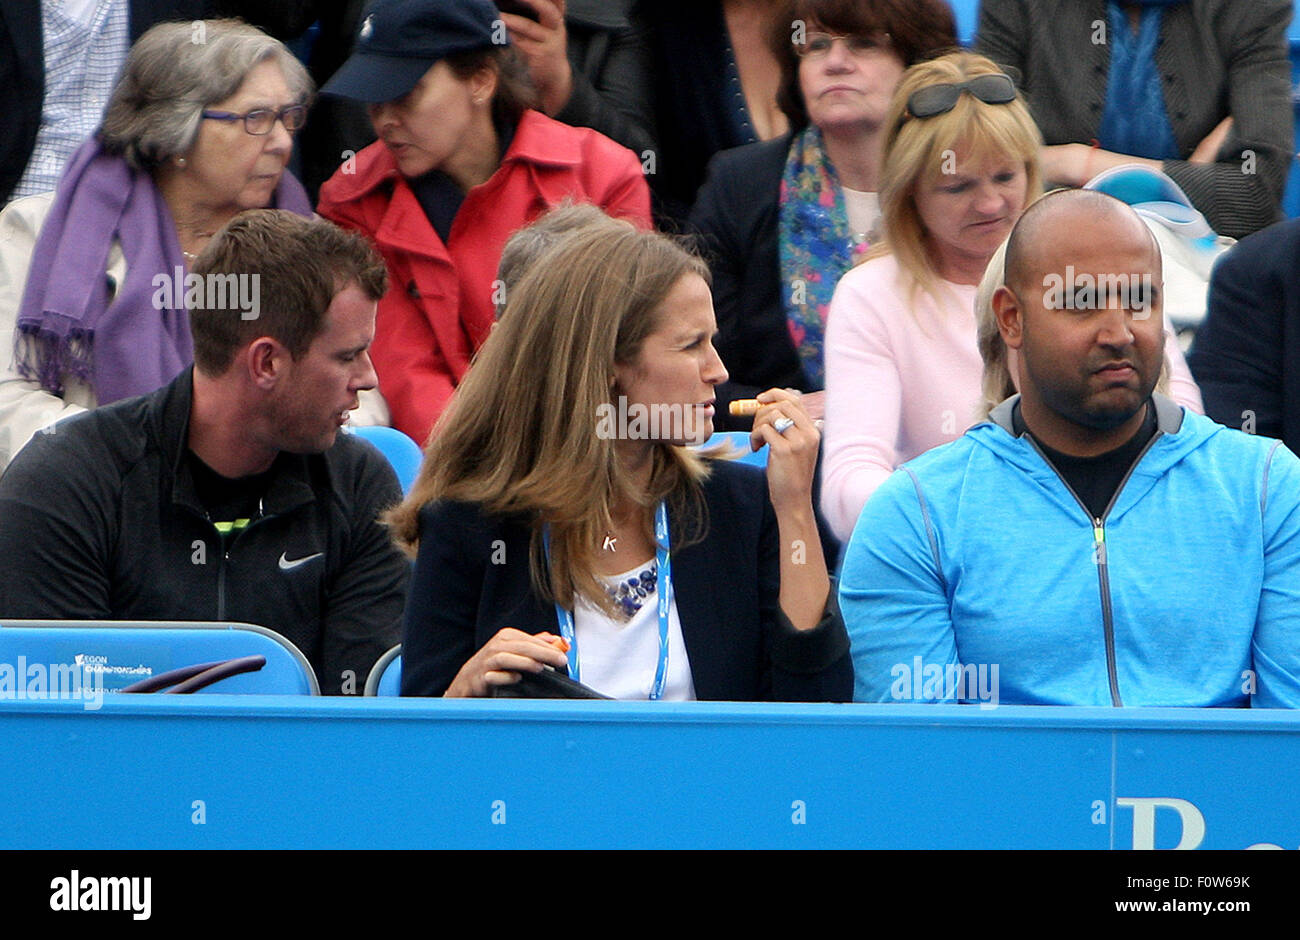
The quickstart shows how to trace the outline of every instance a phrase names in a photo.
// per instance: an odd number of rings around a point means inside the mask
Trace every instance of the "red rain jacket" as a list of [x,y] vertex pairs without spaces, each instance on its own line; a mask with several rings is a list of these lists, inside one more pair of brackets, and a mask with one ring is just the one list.
[[447,245],[443,244],[382,141],[375,142],[356,155],[354,167],[342,167],[322,186],[318,211],[324,217],[369,236],[387,262],[390,288],[379,303],[372,357],[394,426],[423,443],[494,323],[493,288],[499,258],[508,236],[563,200],[589,202],[648,229],[652,226],[649,190],[639,162],[633,153],[591,129],[570,127],[531,110],[524,113],[497,172],[468,193],[455,218]]

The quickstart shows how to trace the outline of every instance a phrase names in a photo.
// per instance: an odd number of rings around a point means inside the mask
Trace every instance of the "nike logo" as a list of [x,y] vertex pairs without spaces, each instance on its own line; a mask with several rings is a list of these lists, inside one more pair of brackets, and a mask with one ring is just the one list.
[[278,561],[278,565],[281,570],[287,571],[293,569],[314,559],[323,556],[323,552],[319,552],[294,560],[287,559],[287,553],[282,553]]

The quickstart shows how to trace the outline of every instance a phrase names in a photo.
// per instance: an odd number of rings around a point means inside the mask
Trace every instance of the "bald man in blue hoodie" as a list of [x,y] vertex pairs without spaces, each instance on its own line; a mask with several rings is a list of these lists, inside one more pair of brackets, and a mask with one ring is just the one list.
[[1153,392],[1164,357],[1159,250],[1142,221],[1125,204],[1099,193],[1075,190],[1051,194],[1025,212],[1008,241],[1005,284],[993,296],[993,307],[1020,391],[962,437],[904,464],[867,503],[847,549],[838,590],[852,645],[858,701],[960,701],[1017,704],[1294,707],[1300,704],[1300,461],[1278,441],[1225,428]]

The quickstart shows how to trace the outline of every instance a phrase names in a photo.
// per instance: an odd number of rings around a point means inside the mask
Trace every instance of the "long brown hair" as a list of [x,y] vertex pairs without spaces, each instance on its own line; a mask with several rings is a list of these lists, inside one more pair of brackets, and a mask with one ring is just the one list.
[[[438,499],[478,503],[487,514],[516,517],[532,528],[531,573],[535,589],[544,597],[571,608],[576,592],[611,613],[614,609],[594,574],[602,537],[612,529],[612,507],[627,499],[647,509],[665,499],[677,522],[672,535],[674,548],[702,538],[707,523],[700,483],[707,474],[707,461],[687,448],[661,443],[654,445],[649,489],[643,493],[634,486],[618,455],[615,441],[597,433],[598,419],[618,397],[614,366],[634,361],[646,337],[658,327],[657,307],[684,275],[707,277],[707,266],[668,237],[627,227],[600,226],[572,232],[533,263],[510,293],[506,309],[433,432],[419,476],[409,496],[387,517],[397,541],[409,552],[418,547],[418,513],[423,506]],[[550,529],[550,566],[546,565],[540,538],[544,525]]]

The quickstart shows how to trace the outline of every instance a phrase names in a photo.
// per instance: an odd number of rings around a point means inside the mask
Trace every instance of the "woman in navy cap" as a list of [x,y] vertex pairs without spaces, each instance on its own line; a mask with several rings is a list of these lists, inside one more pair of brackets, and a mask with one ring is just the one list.
[[563,200],[593,203],[643,226],[650,226],[649,195],[640,164],[634,154],[592,130],[568,127],[533,109],[535,96],[524,69],[509,47],[507,30],[495,7],[486,0],[378,0],[361,22],[353,55],[322,91],[366,102],[379,140],[355,155],[345,153],[343,165],[321,189],[320,214],[372,237],[389,266],[392,287],[380,303],[372,355],[395,427],[424,442],[493,324],[494,301],[503,290],[494,273],[506,237]]

